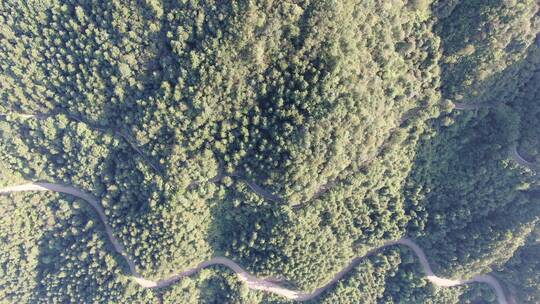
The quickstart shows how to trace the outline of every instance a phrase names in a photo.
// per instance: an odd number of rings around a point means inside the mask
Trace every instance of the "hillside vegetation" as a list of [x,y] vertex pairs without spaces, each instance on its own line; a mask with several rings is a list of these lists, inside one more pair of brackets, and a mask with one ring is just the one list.
[[[540,187],[537,170],[540,166],[540,81],[540,10],[536,1],[488,0],[377,0],[226,1],[208,0],[12,1],[0,1],[0,188],[35,180],[70,185],[98,198],[114,234],[142,276],[156,281],[218,256],[230,258],[256,277],[278,280],[292,289],[311,291],[327,283],[354,258],[393,240],[409,237],[424,249],[435,273],[450,278],[466,278],[489,273],[501,282],[507,294],[523,304],[540,302],[538,222],[540,218]],[[210,266],[163,289],[145,289],[131,281],[127,262],[115,252],[95,211],[82,200],[64,194],[28,192],[0,195],[0,303],[288,303],[280,296],[248,289],[227,267]],[[416,255],[402,245],[375,252],[360,261],[340,280],[310,302],[317,303],[497,303],[496,295],[485,283],[444,289],[431,285],[425,277]]]

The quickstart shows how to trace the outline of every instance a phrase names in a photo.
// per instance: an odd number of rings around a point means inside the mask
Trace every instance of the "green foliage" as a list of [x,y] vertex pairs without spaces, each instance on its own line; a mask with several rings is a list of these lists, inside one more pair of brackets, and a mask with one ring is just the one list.
[[213,303],[217,304],[222,303],[234,303],[238,304],[245,303],[260,303],[263,294],[252,293],[248,293],[247,288],[240,283],[232,272],[226,268],[222,267],[214,267],[202,270],[198,273],[190,277],[182,279],[180,282],[162,291],[163,304],[188,303]]
[[540,229],[538,224],[535,229],[529,236],[524,246],[518,249],[514,255],[503,267],[499,268],[498,275],[504,279],[507,284],[511,295],[517,300],[522,303],[535,303],[540,301]]
[[29,194],[6,197],[2,197],[3,216],[0,222],[0,248],[0,276],[1,280],[0,299],[2,303],[45,303],[60,302],[97,303],[113,302],[120,303],[128,301],[156,301],[153,292],[137,287],[121,274],[127,265],[119,264],[103,230],[92,209],[82,202],[58,197],[58,195],[37,195]]
[[530,72],[528,67],[524,60],[529,52],[536,49],[535,38],[538,32],[538,9],[537,4],[534,0],[516,1],[494,0],[471,0],[469,1],[440,1],[439,9],[447,11],[441,13],[442,17],[436,28],[442,39],[442,47],[444,51],[444,59],[442,67],[443,92],[447,97],[461,102],[494,104],[500,102],[507,102],[513,98],[518,91],[519,87]]
[[[158,280],[217,256],[227,256],[258,277],[275,277],[291,288],[308,291],[324,285],[354,258],[390,240],[411,236],[423,247],[436,273],[457,278],[492,272],[524,302],[538,302],[537,258],[538,248],[532,232],[539,219],[537,164],[540,153],[538,86],[539,74],[538,4],[534,1],[472,0],[430,1],[426,0],[186,1],[52,1],[0,1],[0,186],[15,185],[28,181],[45,181],[71,185],[98,198],[116,237],[143,277]],[[285,303],[284,298],[248,290],[233,273],[222,267],[207,268],[162,290],[144,290],[129,280],[126,261],[115,254],[94,211],[81,201],[58,195],[1,195],[0,202],[5,212],[0,221],[0,302],[156,303]],[[447,289],[435,288],[426,281],[415,256],[405,248],[389,248],[358,261],[349,274],[312,302],[320,303],[493,303],[495,295],[484,285]],[[525,161],[515,161],[514,147]]]
[[[538,187],[538,181],[533,173],[523,169],[508,161],[508,149],[512,144],[516,134],[508,130],[511,123],[502,111],[494,110],[478,116],[460,115],[456,124],[427,139],[425,149],[418,154],[416,161],[419,165],[408,182],[408,202],[412,207],[411,212],[416,219],[410,222],[409,230],[420,238],[424,248],[444,274],[461,277],[460,273],[474,274],[489,271],[489,267],[505,262],[517,248],[538,219],[539,209],[534,197],[527,189]],[[496,127],[505,126],[503,130]]]

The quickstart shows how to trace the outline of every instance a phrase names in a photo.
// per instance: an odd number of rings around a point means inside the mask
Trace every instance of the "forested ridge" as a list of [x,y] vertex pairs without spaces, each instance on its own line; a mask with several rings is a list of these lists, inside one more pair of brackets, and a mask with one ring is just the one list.
[[[409,237],[423,248],[435,274],[450,278],[467,278],[488,273],[502,283],[508,303],[536,303],[540,301],[539,192],[539,136],[540,10],[535,0],[430,0],[204,1],[193,0],[83,1],[4,1],[0,1],[0,188],[39,181],[67,185],[92,195],[101,204],[109,226],[142,277],[156,281],[216,257],[227,257],[258,278],[270,278],[293,290],[312,291],[328,282],[354,259],[391,241]],[[116,253],[94,208],[74,196],[58,193],[28,192],[0,195],[3,212],[0,223],[0,303],[288,303],[279,295],[249,289],[226,267],[211,265],[164,288],[146,289],[132,281],[126,260]],[[417,256],[407,246],[392,246],[361,258],[345,276],[313,299],[312,303],[495,303],[500,300],[488,285],[477,283],[448,288],[434,287],[425,276]]]

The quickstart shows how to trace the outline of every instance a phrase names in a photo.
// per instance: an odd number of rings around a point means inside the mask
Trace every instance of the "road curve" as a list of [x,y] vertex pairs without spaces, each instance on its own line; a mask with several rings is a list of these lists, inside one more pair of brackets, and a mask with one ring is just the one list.
[[50,191],[68,194],[86,201],[97,213],[105,228],[106,233],[115,251],[125,259],[129,267],[132,280],[144,288],[159,288],[168,286],[178,281],[183,277],[191,275],[204,268],[214,265],[223,265],[234,271],[241,282],[245,283],[248,288],[273,293],[292,300],[301,301],[310,300],[318,296],[343,277],[365,257],[390,246],[399,245],[407,246],[417,255],[428,280],[436,286],[445,287],[452,287],[475,282],[488,284],[492,287],[496,294],[499,304],[508,304],[507,300],[500,283],[491,275],[478,275],[470,279],[463,280],[461,279],[453,280],[439,277],[434,274],[423,250],[412,240],[405,238],[394,241],[389,241],[359,257],[354,258],[350,263],[325,284],[311,292],[307,292],[289,289],[280,285],[273,280],[258,278],[250,274],[234,261],[225,257],[217,257],[201,263],[195,267],[186,269],[159,281],[154,281],[143,278],[137,271],[134,263],[127,254],[123,246],[114,235],[99,200],[92,195],[71,186],[44,182],[35,182],[14,186],[0,188],[0,195],[18,192],[35,191]]
[[6,187],[0,189],[0,195],[3,194],[16,192],[35,191],[50,191],[68,194],[86,201],[97,213],[105,228],[106,233],[116,252],[123,256],[129,267],[131,274],[136,277],[140,277],[136,270],[135,264],[133,262],[127,255],[124,247],[113,234],[112,229],[108,223],[107,218],[101,205],[97,199],[93,196],[73,187],[59,184],[45,183],[41,183],[31,183],[15,186]]
[[523,166],[528,167],[531,169],[533,169],[535,165],[535,164],[528,161],[522,157],[519,153],[517,146],[516,146],[511,149],[511,157],[519,164]]

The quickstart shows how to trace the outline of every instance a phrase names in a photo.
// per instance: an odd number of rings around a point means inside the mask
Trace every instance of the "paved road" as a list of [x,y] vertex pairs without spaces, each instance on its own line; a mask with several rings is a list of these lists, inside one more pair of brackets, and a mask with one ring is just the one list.
[[225,257],[216,257],[210,260],[203,262],[195,267],[182,270],[167,278],[157,281],[148,280],[140,276],[137,271],[134,263],[127,254],[123,246],[114,235],[111,228],[107,222],[106,216],[100,202],[95,197],[88,193],[71,186],[42,182],[37,182],[20,185],[0,188],[0,194],[31,191],[50,191],[68,194],[79,198],[87,202],[97,213],[105,228],[106,233],[115,250],[124,258],[129,266],[132,280],[144,288],[157,288],[169,286],[183,277],[188,276],[206,267],[213,265],[224,265],[236,273],[240,281],[244,282],[248,288],[273,293],[297,301],[305,301],[315,298],[339,280],[360,262],[362,258],[390,246],[401,245],[409,247],[417,255],[428,280],[435,285],[443,287],[451,287],[476,282],[489,284],[495,292],[500,304],[508,304],[507,299],[499,282],[493,277],[489,275],[480,275],[464,280],[453,280],[439,277],[434,274],[424,252],[414,241],[405,238],[394,241],[390,241],[360,257],[355,258],[329,281],[325,284],[311,292],[306,292],[289,289],[281,286],[273,280],[258,278],[250,274],[234,261]]

